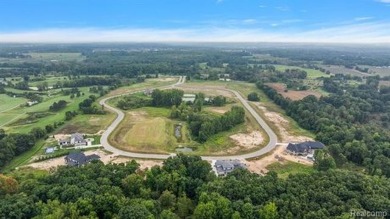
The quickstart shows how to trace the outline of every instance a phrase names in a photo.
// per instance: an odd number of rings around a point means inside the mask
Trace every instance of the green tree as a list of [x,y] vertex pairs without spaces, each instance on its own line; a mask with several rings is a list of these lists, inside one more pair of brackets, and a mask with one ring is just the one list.
[[277,207],[275,203],[271,202],[270,202],[259,209],[259,218],[262,219],[277,219],[279,218],[277,210]]
[[247,99],[250,101],[260,101],[260,98],[258,94],[259,93],[253,92],[249,94],[248,95]]

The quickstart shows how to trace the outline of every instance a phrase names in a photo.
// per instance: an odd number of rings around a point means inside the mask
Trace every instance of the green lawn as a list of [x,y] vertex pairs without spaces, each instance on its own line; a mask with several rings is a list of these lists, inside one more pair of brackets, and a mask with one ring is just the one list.
[[25,103],[28,101],[24,98],[14,98],[9,96],[5,94],[0,94],[0,113],[3,112],[5,112],[24,103]]
[[295,174],[299,173],[308,174],[315,172],[315,171],[313,168],[313,167],[302,164],[289,161],[285,161],[282,163],[276,162],[271,164],[266,167],[269,171],[275,171],[278,175],[278,176],[282,178],[286,178],[291,174]]

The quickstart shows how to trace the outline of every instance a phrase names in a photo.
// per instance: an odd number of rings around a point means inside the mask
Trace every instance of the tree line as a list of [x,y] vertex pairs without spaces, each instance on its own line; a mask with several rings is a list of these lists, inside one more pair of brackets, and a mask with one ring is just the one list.
[[33,172],[26,174],[18,171],[8,175],[0,175],[0,218],[109,218],[132,219],[151,219],[155,218],[170,219],[186,218],[203,219],[233,218],[252,219],[279,219],[302,218],[324,219],[331,218],[350,218],[350,211],[390,211],[389,193],[390,181],[385,178],[364,175],[360,173],[343,170],[320,171],[309,174],[299,174],[291,175],[286,178],[279,178],[273,171],[264,176],[253,174],[246,170],[238,169],[230,173],[227,177],[217,178],[211,170],[210,164],[199,157],[179,155],[165,160],[162,167],[156,166],[142,171],[134,160],[126,164],[107,164],[97,161],[79,168],[62,166],[52,173]]

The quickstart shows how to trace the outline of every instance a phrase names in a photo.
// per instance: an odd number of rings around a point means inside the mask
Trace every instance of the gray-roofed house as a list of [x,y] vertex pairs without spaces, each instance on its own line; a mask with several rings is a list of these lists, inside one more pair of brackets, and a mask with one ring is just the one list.
[[95,154],[94,154],[86,156],[83,152],[72,152],[65,157],[65,161],[68,166],[81,166],[86,164],[94,160],[99,160],[100,158],[101,157]]
[[59,145],[64,146],[71,146],[69,145],[78,146],[84,146],[88,145],[88,141],[85,139],[84,138],[83,134],[77,133],[72,133],[71,136],[64,139],[60,139],[59,141]]
[[314,150],[318,149],[322,149],[326,146],[322,143],[317,141],[308,141],[306,142],[294,144],[295,143],[289,143],[287,147],[287,151],[292,154],[295,155],[306,155],[310,153]]
[[246,169],[246,165],[242,163],[238,160],[217,160],[215,163],[214,168],[215,166],[216,174],[219,176],[225,176],[229,173],[238,168],[241,168]]

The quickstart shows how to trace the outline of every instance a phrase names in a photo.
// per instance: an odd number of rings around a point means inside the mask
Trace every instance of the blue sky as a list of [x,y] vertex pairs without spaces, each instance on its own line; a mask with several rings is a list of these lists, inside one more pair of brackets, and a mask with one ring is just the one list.
[[384,43],[390,43],[390,0],[110,0],[0,0],[0,42],[89,42],[132,41],[195,41],[246,42],[319,42]]

